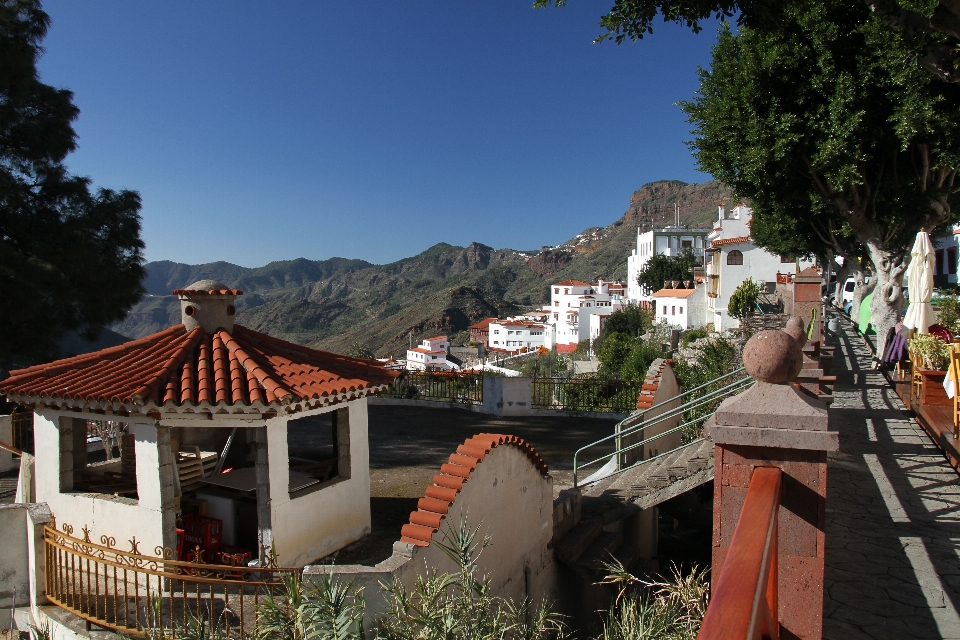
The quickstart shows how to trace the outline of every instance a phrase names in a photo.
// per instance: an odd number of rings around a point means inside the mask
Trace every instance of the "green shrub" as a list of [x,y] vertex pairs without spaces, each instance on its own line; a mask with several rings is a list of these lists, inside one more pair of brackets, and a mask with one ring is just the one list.
[[741,319],[753,314],[756,309],[757,300],[762,290],[760,283],[755,282],[751,279],[747,279],[738,286],[731,295],[728,305],[728,311],[730,315],[736,318]]
[[936,299],[935,301],[938,323],[949,330],[956,335],[960,333],[960,298],[954,295],[948,295]]

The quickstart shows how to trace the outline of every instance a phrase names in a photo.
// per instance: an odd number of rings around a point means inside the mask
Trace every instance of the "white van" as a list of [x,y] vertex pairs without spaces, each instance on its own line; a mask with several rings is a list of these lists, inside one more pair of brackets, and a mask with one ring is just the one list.
[[852,302],[856,283],[854,278],[850,277],[845,281],[841,295],[841,307],[845,307],[847,302]]

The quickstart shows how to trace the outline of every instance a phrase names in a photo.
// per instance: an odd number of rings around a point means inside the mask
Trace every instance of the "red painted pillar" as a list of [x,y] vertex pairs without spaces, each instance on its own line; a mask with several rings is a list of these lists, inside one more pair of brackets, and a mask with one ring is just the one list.
[[827,452],[839,449],[838,433],[829,430],[828,408],[825,404],[797,391],[790,383],[802,366],[802,326],[793,318],[787,331],[763,331],[752,337],[744,349],[744,365],[758,383],[744,394],[725,400],[706,426],[706,437],[715,443],[715,482],[713,548],[713,580],[716,585],[755,467],[778,467],[784,472],[778,522],[778,565],[779,617],[782,638],[818,639],[822,637]]

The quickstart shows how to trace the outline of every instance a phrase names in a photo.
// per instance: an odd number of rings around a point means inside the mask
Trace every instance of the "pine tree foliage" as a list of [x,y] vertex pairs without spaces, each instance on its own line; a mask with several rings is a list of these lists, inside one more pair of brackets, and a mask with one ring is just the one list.
[[50,20],[37,0],[0,0],[0,302],[0,370],[31,364],[57,355],[57,342],[69,331],[78,331],[92,340],[105,324],[121,319],[142,294],[141,281],[145,275],[140,234],[140,197],[136,192],[93,188],[89,178],[70,175],[63,162],[76,147],[76,135],[72,124],[79,114],[71,92],[41,83],[36,65]]

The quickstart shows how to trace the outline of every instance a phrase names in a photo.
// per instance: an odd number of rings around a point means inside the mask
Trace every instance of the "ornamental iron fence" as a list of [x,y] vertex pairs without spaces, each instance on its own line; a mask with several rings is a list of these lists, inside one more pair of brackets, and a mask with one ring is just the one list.
[[380,397],[448,402],[479,405],[483,403],[483,373],[442,372],[407,372],[395,379],[388,388],[380,393]]
[[532,407],[540,409],[621,413],[628,413],[636,409],[637,400],[642,389],[642,381],[597,378],[576,378],[548,377],[532,379]]
[[210,633],[205,637],[246,638],[256,635],[261,602],[284,592],[284,582],[297,578],[300,570],[273,566],[256,567],[210,564],[198,547],[192,554],[197,562],[177,561],[173,550],[165,547],[155,548],[155,556],[140,554],[136,537],[128,541],[132,551],[118,550],[113,536],[101,536],[99,545],[91,541],[89,528],[83,528],[83,538],[72,537],[73,527],[65,523],[59,532],[53,525],[44,527],[46,571],[46,596],[56,605],[88,621],[123,634],[152,637],[196,637],[198,631]]

